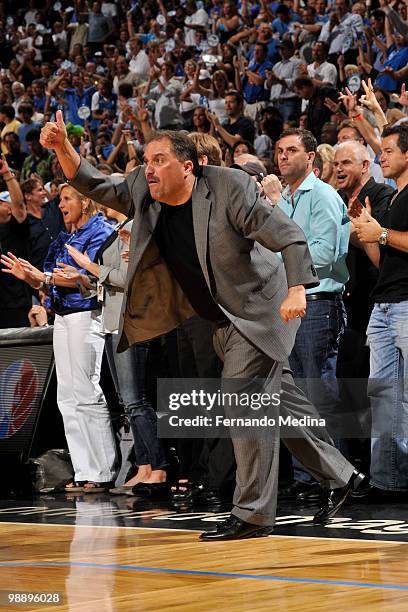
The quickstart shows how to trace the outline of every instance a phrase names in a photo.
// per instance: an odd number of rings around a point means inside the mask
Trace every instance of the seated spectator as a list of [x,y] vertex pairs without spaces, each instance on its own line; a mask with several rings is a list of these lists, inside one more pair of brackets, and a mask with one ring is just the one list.
[[6,134],[11,133],[17,133],[20,126],[21,126],[21,122],[15,119],[15,111],[12,105],[3,104],[0,108],[0,123],[4,123],[4,127],[1,129],[0,136],[2,142],[1,149],[4,155],[8,153],[7,147],[5,143],[5,138]]
[[337,102],[338,96],[338,91],[334,88],[330,86],[316,86],[309,77],[299,77],[294,82],[293,86],[294,90],[299,97],[308,101],[307,110],[307,122],[308,128],[320,143],[322,127],[325,123],[330,121],[331,117],[331,112],[327,107],[325,103],[326,97]]

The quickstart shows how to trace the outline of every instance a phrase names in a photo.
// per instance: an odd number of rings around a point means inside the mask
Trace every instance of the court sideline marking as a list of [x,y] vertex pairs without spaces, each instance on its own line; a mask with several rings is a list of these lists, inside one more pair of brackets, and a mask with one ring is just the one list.
[[18,562],[0,562],[0,567],[90,567],[102,569],[113,569],[150,572],[199,576],[203,576],[260,580],[267,581],[273,581],[343,586],[348,586],[385,589],[408,590],[408,585],[404,585],[371,583],[361,583],[354,581],[347,581],[320,579],[314,579],[290,577],[246,574],[221,572],[205,571],[180,569],[162,568],[158,568],[142,566],[88,563],[80,562]]

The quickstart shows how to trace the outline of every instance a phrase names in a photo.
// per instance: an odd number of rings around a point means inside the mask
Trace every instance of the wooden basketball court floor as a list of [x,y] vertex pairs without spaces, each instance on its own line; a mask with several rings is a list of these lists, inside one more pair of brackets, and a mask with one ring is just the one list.
[[[198,534],[228,513],[229,508],[179,511],[157,504],[146,504],[131,498],[113,498],[106,495],[83,495],[77,498],[61,496],[39,496],[30,500],[1,500],[0,508],[0,610],[44,610],[94,612],[178,610],[196,612],[211,610],[246,611],[270,610],[301,612],[408,611],[408,505],[380,506],[346,506],[330,526],[316,528],[311,522],[315,507],[279,507],[276,531],[270,537],[228,542],[203,543],[198,540]],[[59,593],[63,600],[57,603],[8,604],[7,596],[13,593]]]

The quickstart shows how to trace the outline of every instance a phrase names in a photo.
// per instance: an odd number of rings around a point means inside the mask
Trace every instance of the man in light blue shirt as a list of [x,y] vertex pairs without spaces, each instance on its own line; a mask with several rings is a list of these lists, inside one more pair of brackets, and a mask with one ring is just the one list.
[[[295,378],[300,379],[308,399],[314,402],[322,418],[337,414],[339,399],[336,378],[336,369],[339,340],[344,329],[345,319],[342,294],[349,275],[346,264],[350,227],[345,204],[334,188],[318,179],[312,170],[318,144],[311,132],[298,128],[284,131],[277,145],[278,161],[280,172],[287,184],[277,204],[285,213],[299,225],[305,234],[312,259],[320,280],[320,286],[306,291],[307,309],[297,333],[294,347],[289,360]],[[294,459],[294,470],[295,482],[289,487],[281,491],[281,499],[312,500],[320,495],[320,486],[312,486],[313,480],[298,461]]]

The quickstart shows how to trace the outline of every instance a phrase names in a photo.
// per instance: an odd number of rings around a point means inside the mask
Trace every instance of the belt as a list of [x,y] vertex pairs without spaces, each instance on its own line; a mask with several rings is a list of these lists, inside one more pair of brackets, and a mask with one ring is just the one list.
[[306,301],[310,301],[327,300],[334,301],[338,298],[336,297],[341,297],[341,294],[337,292],[321,292],[317,293],[311,294],[306,294]]

